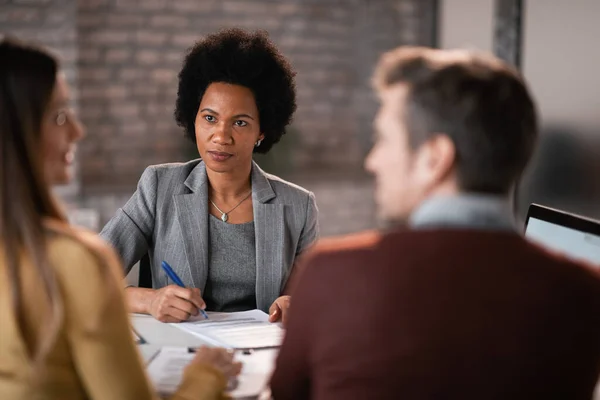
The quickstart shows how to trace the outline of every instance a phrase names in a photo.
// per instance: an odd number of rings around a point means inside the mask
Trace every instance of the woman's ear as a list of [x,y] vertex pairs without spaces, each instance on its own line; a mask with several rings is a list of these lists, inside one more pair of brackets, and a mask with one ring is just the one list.
[[264,134],[261,133],[258,138],[256,142],[255,143],[255,147],[259,147],[261,144],[264,138]]

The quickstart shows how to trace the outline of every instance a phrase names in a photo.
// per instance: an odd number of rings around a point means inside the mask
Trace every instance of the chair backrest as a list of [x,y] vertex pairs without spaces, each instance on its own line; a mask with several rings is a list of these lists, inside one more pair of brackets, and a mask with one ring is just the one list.
[[140,259],[139,264],[138,283],[138,287],[147,288],[152,288],[152,276],[151,271],[150,258],[148,254],[146,254]]

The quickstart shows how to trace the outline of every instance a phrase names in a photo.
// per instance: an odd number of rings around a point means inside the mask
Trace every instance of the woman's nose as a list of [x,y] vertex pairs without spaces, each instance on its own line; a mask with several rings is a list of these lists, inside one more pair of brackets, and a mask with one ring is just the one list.
[[69,119],[70,124],[68,125],[70,126],[71,140],[74,142],[78,141],[85,136],[85,129],[79,119],[75,115],[71,115]]
[[231,144],[231,129],[230,129],[224,124],[219,124],[215,129],[212,139],[214,143],[222,145],[226,145]]

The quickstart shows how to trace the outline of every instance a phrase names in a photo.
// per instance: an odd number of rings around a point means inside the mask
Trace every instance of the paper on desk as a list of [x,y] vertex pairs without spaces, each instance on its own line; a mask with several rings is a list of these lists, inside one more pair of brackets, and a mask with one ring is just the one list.
[[[244,355],[240,353],[236,353],[235,359],[243,363],[242,371],[237,380],[237,388],[227,393],[234,398],[245,398],[258,396],[266,386],[267,382],[273,371],[275,360],[277,354],[277,350],[264,350],[255,352],[250,355]],[[169,395],[175,392],[181,381],[185,366],[195,357],[195,353],[189,353],[187,348],[175,347],[163,347],[158,355],[152,360],[147,369],[148,374],[156,390],[162,395]]]
[[172,325],[189,333],[193,334],[205,340],[213,345],[236,349],[251,349],[272,348],[281,346],[284,334],[284,331],[280,324],[269,323],[267,314],[259,310],[229,313],[222,313],[208,312],[209,320],[203,320],[201,316],[187,322],[172,324]]
[[161,346],[153,344],[142,344],[137,346],[139,352],[145,365],[148,365],[153,359],[160,351],[161,350]]

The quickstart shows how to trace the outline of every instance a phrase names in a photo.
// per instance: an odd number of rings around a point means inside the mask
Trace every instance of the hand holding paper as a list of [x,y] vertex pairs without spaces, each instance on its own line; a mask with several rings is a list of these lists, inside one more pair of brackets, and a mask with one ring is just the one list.
[[[237,386],[228,392],[232,398],[245,398],[257,396],[266,386],[273,369],[277,351],[273,350],[261,350],[248,355],[236,352],[234,356],[234,361],[242,363],[242,372],[237,378]],[[169,395],[176,391],[182,379],[184,369],[194,358],[194,354],[189,352],[187,348],[175,347],[164,347],[148,366],[148,374],[156,389],[160,394]]]
[[219,370],[228,379],[235,378],[240,372],[242,368],[242,364],[239,362],[234,362],[234,352],[221,348],[211,348],[203,346],[196,350],[196,355],[192,362],[202,364],[207,364]]
[[271,306],[269,310],[269,322],[283,322],[284,327],[287,321],[288,311],[290,304],[291,296],[282,296],[277,298]]

